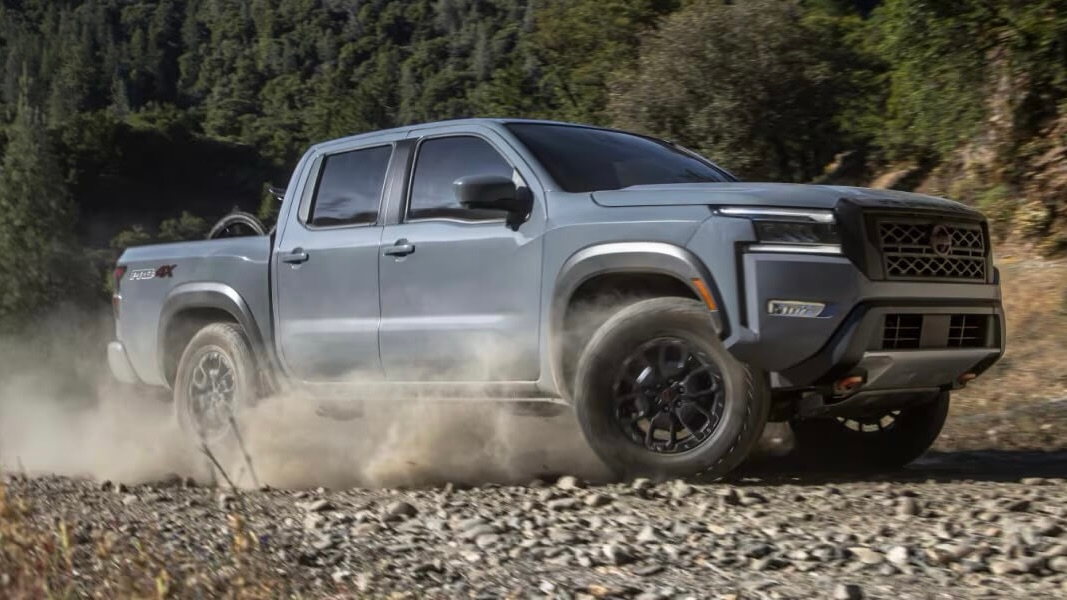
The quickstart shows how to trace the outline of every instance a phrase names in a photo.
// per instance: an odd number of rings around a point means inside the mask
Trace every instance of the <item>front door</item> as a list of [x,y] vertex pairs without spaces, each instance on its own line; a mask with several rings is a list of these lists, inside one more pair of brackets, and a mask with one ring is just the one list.
[[487,132],[484,136],[467,133],[427,137],[418,141],[410,184],[397,224],[384,227],[380,271],[382,315],[380,338],[382,363],[386,378],[394,381],[495,382],[535,381],[539,374],[538,346],[544,214],[537,193],[532,217],[515,232],[507,227],[500,213],[462,209],[453,193],[453,181],[466,175],[499,174],[513,177],[522,186],[533,177],[516,168],[513,150]]
[[384,189],[394,145],[389,142],[340,152],[319,157],[308,178],[297,219],[290,219],[281,235],[274,257],[277,277],[278,347],[281,360],[294,379],[311,382],[347,380],[381,379],[381,365],[378,352],[378,327],[380,315],[378,276],[378,256],[382,232],[379,220]]

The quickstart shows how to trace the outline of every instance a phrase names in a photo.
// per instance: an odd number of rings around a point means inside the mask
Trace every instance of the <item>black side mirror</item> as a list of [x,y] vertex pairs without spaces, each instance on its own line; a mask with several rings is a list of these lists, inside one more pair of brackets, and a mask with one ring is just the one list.
[[498,175],[472,175],[459,178],[453,183],[454,191],[459,202],[465,209],[500,211],[507,213],[506,221],[509,228],[516,230],[529,216],[533,207],[533,195],[527,187],[518,188],[511,178]]

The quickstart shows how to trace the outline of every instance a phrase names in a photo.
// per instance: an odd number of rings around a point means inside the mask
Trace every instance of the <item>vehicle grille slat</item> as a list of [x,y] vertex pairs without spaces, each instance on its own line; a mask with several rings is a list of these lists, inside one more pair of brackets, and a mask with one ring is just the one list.
[[886,316],[883,337],[882,348],[886,350],[915,349],[920,347],[923,319],[922,315],[891,314]]
[[991,345],[989,321],[995,317],[982,314],[956,314],[949,317],[947,332],[932,322],[940,318],[932,315],[932,319],[928,320],[924,314],[889,314],[885,316],[880,346],[882,350],[952,349],[973,348],[982,348]]
[[970,348],[983,346],[986,333],[986,323],[982,315],[954,315],[951,320],[948,343],[949,347],[958,348]]
[[[882,219],[876,224],[886,277],[895,280],[929,280],[933,279],[976,282],[985,282],[987,274],[987,243],[985,231],[979,223],[953,223],[939,224],[933,221],[911,221],[900,219]],[[943,234],[949,243],[938,244],[933,235],[937,227],[943,228]]]

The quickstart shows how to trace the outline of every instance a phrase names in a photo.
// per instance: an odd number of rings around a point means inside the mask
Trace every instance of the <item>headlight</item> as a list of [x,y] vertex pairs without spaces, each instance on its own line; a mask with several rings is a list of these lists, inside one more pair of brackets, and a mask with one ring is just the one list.
[[761,243],[809,244],[822,245],[839,245],[840,241],[835,224],[760,220],[753,222],[757,237]]
[[752,220],[755,233],[759,244],[750,249],[756,251],[775,252],[804,252],[834,254],[841,254],[841,242],[833,214],[828,211],[743,207],[721,208],[720,213],[728,216],[743,217]]

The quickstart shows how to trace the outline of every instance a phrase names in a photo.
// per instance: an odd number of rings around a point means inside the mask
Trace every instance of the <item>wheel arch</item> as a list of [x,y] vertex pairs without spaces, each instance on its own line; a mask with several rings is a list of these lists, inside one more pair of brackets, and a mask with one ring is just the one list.
[[559,392],[566,393],[570,386],[563,377],[565,356],[564,337],[568,316],[579,300],[595,296],[620,284],[629,289],[645,287],[655,295],[672,295],[687,296],[706,302],[705,290],[715,308],[710,312],[714,326],[720,338],[728,336],[726,321],[722,315],[722,296],[709,270],[692,252],[680,246],[663,242],[618,242],[589,246],[574,253],[562,266],[556,279],[549,314],[549,351],[553,384]]
[[157,337],[157,352],[160,374],[168,387],[173,385],[181,355],[188,343],[199,329],[212,322],[230,322],[239,325],[252,348],[258,371],[269,373],[268,366],[272,364],[267,352],[266,344],[261,331],[247,303],[236,290],[225,284],[210,282],[182,284],[173,289],[165,300],[159,321]]

